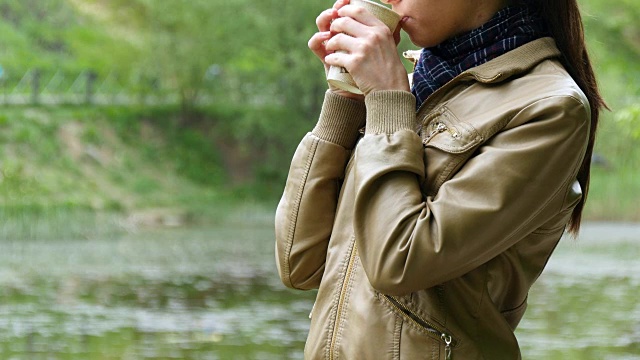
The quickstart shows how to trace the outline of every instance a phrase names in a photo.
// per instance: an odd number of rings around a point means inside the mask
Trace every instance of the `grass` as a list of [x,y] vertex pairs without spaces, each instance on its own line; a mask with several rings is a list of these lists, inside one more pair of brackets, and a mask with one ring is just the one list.
[[[591,182],[588,200],[584,215],[587,220],[625,221],[640,222],[640,170],[640,149],[637,145],[640,139],[630,131],[629,123],[617,121],[620,111],[624,111],[623,100],[613,98],[612,111],[603,113],[600,122],[596,144],[595,152],[601,159],[592,166]],[[605,96],[611,97],[616,91],[608,90]],[[640,116],[637,126],[640,130]]]
[[12,207],[2,206],[0,210],[0,239],[27,240],[89,239],[96,238],[113,238],[122,234],[123,230],[119,223],[119,218],[116,213],[108,213],[96,212],[90,209],[74,207],[53,207],[31,206]]
[[[259,206],[273,208],[282,186],[279,174],[255,173],[242,186],[227,183],[223,156],[207,133],[180,126],[174,117],[172,109],[152,108],[142,109],[63,106],[54,108],[24,107],[6,107],[0,116],[0,140],[5,144],[0,150],[0,210],[8,216],[4,226],[6,236],[9,230],[17,236],[30,237],[45,234],[46,230],[22,229],[11,220],[21,216],[34,216],[34,211],[47,212],[51,222],[62,221],[65,213],[75,210],[127,214],[154,208],[173,209],[191,220],[219,218],[218,205],[236,206],[240,202],[248,201]],[[589,199],[585,212],[585,220],[640,221],[640,178],[637,170],[640,166],[640,148],[634,147],[636,140],[623,132],[612,114],[605,114],[602,121],[596,152],[607,160],[607,166],[594,165]],[[276,161],[283,164],[279,172],[287,171],[286,160]],[[283,152],[277,156],[288,160],[289,153]],[[219,118],[204,121],[223,121]]]
[[640,222],[640,176],[637,171],[640,167],[640,163],[635,167],[623,167],[610,170],[595,169],[592,173],[591,188],[587,205],[585,209],[585,220]]
[[34,205],[53,208],[62,207],[91,208],[97,210],[133,210],[146,207],[162,207],[178,205],[184,199],[212,200],[220,190],[223,176],[220,172],[219,157],[211,141],[203,135],[190,130],[177,128],[171,121],[171,115],[156,114],[152,117],[138,109],[113,109],[64,106],[51,108],[29,107],[12,107],[3,109],[0,119],[0,141],[4,144],[0,151],[0,206],[27,207]]

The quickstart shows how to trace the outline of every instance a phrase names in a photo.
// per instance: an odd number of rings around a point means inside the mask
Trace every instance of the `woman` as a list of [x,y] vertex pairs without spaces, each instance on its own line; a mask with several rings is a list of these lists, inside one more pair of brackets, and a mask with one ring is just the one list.
[[531,0],[523,2],[500,0],[387,0],[402,18],[400,27],[422,51],[416,62],[412,89],[396,50],[400,30],[393,33],[367,12],[341,0],[317,17],[318,32],[309,41],[309,48],[328,66],[343,66],[349,71],[365,95],[359,96],[334,89],[328,90],[317,125],[301,142],[293,158],[288,180],[276,215],[276,246],[278,270],[285,285],[299,289],[319,289],[311,317],[311,326],[304,357],[312,359],[519,359],[520,353],[514,331],[525,311],[528,293],[565,230],[577,234],[589,180],[589,168],[599,110],[604,107],[585,48],[579,11],[575,0]]

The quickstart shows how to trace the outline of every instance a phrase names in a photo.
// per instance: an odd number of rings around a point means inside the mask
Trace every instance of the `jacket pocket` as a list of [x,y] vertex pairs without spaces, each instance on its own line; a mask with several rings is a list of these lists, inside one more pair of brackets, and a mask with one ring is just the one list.
[[423,120],[420,135],[423,143],[425,154],[424,158],[427,175],[423,184],[427,196],[432,196],[436,194],[443,183],[454,175],[464,163],[484,141],[484,137],[471,125],[458,120],[445,106],[429,115]]
[[527,300],[526,297],[522,304],[513,309],[501,312],[502,315],[510,326],[512,330],[516,331],[515,330],[517,326],[523,317],[525,312],[527,308]]
[[418,359],[449,360],[453,358],[453,351],[457,344],[457,340],[445,329],[441,326],[418,315],[395,297],[383,294],[379,294],[382,302],[402,319],[402,325],[399,336],[398,335],[400,359]]
[[469,151],[474,148],[482,142],[483,138],[479,132],[471,125],[457,119],[445,106],[424,118],[422,124],[421,137],[425,147],[433,147],[449,153],[457,154]]

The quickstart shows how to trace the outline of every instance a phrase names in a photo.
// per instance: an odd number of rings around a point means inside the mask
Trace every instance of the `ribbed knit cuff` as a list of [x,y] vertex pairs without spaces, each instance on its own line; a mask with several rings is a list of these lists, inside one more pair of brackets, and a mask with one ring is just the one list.
[[335,94],[331,91],[327,91],[318,123],[312,131],[313,134],[326,141],[340,145],[347,149],[353,149],[359,135],[358,130],[365,125],[366,112],[366,108],[364,103]]
[[416,101],[414,96],[411,92],[396,90],[385,90],[383,91],[375,91],[368,94],[365,99],[367,111],[366,120],[366,134],[391,134],[401,130],[415,130],[416,116]]

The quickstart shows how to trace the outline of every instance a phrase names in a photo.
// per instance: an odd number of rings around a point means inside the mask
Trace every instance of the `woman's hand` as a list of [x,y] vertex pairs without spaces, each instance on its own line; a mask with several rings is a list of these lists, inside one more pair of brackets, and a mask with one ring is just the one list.
[[[316,33],[309,39],[308,46],[312,51],[322,62],[325,68],[325,74],[328,73],[330,65],[325,62],[325,57],[333,52],[326,49],[327,41],[337,34],[331,31],[331,23],[339,17],[338,10],[350,2],[347,0],[337,0],[333,7],[324,11],[317,17],[316,22],[319,32]],[[364,97],[363,95],[354,94],[334,87],[330,85],[330,90],[339,95],[353,99],[363,101]]]
[[[343,5],[333,9],[323,17],[322,14],[319,18],[325,21],[329,18],[329,33],[321,32],[318,36],[326,43],[320,52],[315,52],[319,56],[324,55],[324,65],[344,67],[348,71],[365,95],[375,90],[402,90],[409,91],[409,85],[407,73],[398,54],[396,47],[400,37],[400,26],[393,32],[383,23],[365,9],[350,5]],[[323,29],[327,28],[326,23],[322,21]],[[338,17],[334,18],[337,12]]]

